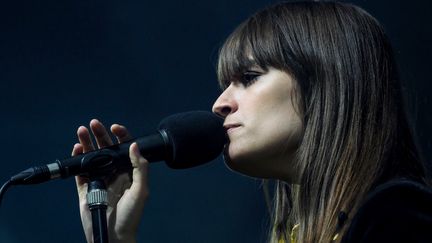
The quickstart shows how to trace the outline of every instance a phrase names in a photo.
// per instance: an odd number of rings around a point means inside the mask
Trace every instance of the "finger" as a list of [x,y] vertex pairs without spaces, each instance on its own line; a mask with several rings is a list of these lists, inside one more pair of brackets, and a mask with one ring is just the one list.
[[[80,176],[76,176],[75,178],[79,196],[80,198],[84,196],[84,194],[87,190],[87,187],[88,179]],[[79,143],[76,143],[73,148],[72,152],[72,156],[75,156],[83,153],[83,145]]]
[[90,123],[90,127],[95,137],[98,147],[100,148],[109,146],[113,144],[112,140],[110,136],[102,123],[96,119],[92,119]]
[[90,136],[90,134],[87,128],[83,126],[80,126],[77,131],[77,135],[81,145],[82,145],[82,152],[85,153],[94,150],[94,146]]
[[74,156],[79,155],[77,154],[82,154],[83,152],[83,145],[79,143],[76,143],[73,148],[72,153],[71,155]]
[[119,143],[121,143],[129,140],[132,139],[132,136],[131,136],[126,128],[126,127],[123,126],[118,124],[113,124],[111,127],[111,132],[116,136]]
[[[75,156],[83,153],[83,145],[79,143],[76,143],[73,148],[72,152],[72,156]],[[76,179],[77,185],[78,187],[82,187],[84,184],[88,182],[88,179],[85,178],[80,176],[77,176]]]
[[[130,147],[129,150],[129,154],[133,168],[132,183],[130,190],[131,191],[135,191],[138,193],[146,195],[148,194],[148,188],[147,184],[148,176],[148,164],[149,162],[143,157],[141,155],[139,151],[138,145],[134,142]],[[145,195],[144,198],[146,197]]]

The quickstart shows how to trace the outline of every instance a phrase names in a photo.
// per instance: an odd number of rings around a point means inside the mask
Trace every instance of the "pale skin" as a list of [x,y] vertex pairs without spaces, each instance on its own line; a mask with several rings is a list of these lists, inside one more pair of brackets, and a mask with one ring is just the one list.
[[[301,120],[292,98],[295,93],[295,80],[286,72],[271,68],[267,72],[255,67],[248,71],[253,77],[252,82],[244,83],[232,82],[217,99],[212,111],[225,119],[224,125],[230,141],[227,145],[224,153],[227,165],[233,170],[249,176],[261,178],[274,178],[289,181],[295,181],[294,152],[301,138],[303,129]],[[132,179],[126,174],[119,175],[115,180],[107,180],[109,196],[107,218],[110,242],[136,242],[136,235],[145,202],[148,196],[148,162],[140,154],[136,144],[131,144],[129,153],[133,168]],[[81,218],[87,241],[93,243],[91,215],[88,209],[86,200],[87,186],[87,178],[76,177],[80,206]],[[93,119],[90,123],[90,129],[97,143],[99,149],[113,144],[108,132],[100,121]],[[80,126],[77,132],[79,143],[74,145],[72,156],[95,149],[89,131],[86,127]],[[131,137],[124,126],[113,124],[110,130],[119,143],[129,140]]]
[[227,165],[233,170],[249,176],[261,178],[274,178],[292,182],[296,181],[295,171],[293,159],[295,151],[301,139],[303,131],[302,121],[295,103],[296,88],[296,81],[287,72],[272,68],[265,71],[258,67],[252,67],[245,73],[252,76],[245,77],[252,82],[233,81],[224,91],[215,102],[213,106],[213,112],[221,116],[225,119],[224,125],[230,140],[225,152]]
[[[123,242],[136,242],[136,234],[143,210],[144,205],[149,193],[147,181],[148,167],[148,162],[140,155],[137,144],[133,143],[129,149],[129,154],[133,168],[131,181],[128,174],[122,174],[111,180],[107,179],[107,189],[109,194],[108,199],[107,222],[110,242],[118,243]],[[76,181],[80,205],[80,210],[81,218],[87,242],[93,242],[93,236],[91,214],[88,208],[86,198],[88,179],[77,176]],[[82,125],[77,131],[78,138],[80,143],[75,144],[72,153],[74,155],[83,153],[96,149],[91,139],[89,130]],[[90,122],[90,128],[95,138],[98,148],[109,146],[113,144],[113,142],[102,123],[95,119]],[[131,136],[125,127],[117,124],[111,125],[111,131],[116,137],[119,143],[129,140]]]

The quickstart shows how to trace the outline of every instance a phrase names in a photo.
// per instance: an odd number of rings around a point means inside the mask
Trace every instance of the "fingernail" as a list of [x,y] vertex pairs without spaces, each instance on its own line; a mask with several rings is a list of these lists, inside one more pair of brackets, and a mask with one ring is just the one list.
[[85,131],[86,129],[86,127],[84,126],[79,126],[77,130],[78,135],[79,134]]
[[133,149],[136,156],[140,156],[139,148],[137,143],[135,141],[133,144],[134,148]]

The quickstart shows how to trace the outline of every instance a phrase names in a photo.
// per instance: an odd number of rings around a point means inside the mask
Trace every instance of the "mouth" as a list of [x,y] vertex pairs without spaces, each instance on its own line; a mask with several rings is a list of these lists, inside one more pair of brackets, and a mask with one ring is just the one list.
[[225,125],[224,126],[224,127],[227,133],[228,134],[232,132],[242,126],[239,124],[227,124]]

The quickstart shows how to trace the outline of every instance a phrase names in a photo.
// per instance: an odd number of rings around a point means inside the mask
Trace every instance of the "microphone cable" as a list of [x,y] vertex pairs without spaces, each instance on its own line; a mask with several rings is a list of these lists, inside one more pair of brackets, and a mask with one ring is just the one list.
[[6,181],[0,189],[0,205],[1,207],[1,203],[4,195],[8,188],[12,185],[11,180],[7,180],[9,181]]

